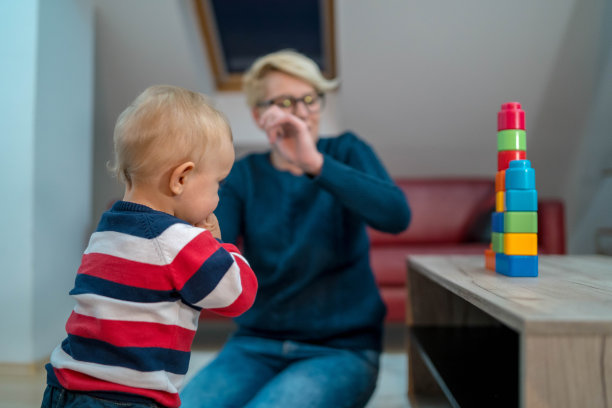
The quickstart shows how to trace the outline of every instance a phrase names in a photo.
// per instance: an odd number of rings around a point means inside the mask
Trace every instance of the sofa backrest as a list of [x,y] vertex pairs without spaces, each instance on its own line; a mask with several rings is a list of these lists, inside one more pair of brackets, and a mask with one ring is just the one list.
[[401,245],[410,244],[435,244],[446,243],[450,244],[464,242],[469,238],[474,226],[480,222],[485,224],[489,220],[482,217],[488,217],[495,206],[495,186],[493,180],[480,178],[459,178],[411,179],[395,179],[396,184],[403,190],[408,200],[412,213],[411,223],[407,230],[399,234],[389,234],[369,229],[370,238],[373,246],[391,244]]

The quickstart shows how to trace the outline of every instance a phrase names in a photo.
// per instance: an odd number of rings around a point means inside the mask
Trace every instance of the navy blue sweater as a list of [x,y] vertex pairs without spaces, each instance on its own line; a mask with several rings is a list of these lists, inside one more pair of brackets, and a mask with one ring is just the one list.
[[371,148],[350,132],[334,138],[321,138],[316,146],[324,156],[324,165],[318,177],[296,176],[272,167],[269,153],[252,154],[237,162],[220,190],[220,202],[216,211],[224,242],[236,242],[241,236],[244,254],[258,278],[259,290],[253,307],[235,320],[238,325],[238,335],[253,335],[284,340],[294,340],[345,348],[381,350],[382,326],[385,310],[372,273],[369,260],[369,240],[365,229],[366,224],[383,231],[395,233],[405,230],[410,220],[410,210],[403,193],[394,183]]

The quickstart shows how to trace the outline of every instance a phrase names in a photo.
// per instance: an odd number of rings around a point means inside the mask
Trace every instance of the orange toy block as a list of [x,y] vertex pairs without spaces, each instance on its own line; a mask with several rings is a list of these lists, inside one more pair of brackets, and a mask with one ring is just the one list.
[[496,173],[495,180],[495,191],[497,192],[504,191],[505,189],[505,170],[501,170]]
[[537,233],[504,233],[504,254],[509,255],[537,255]]
[[486,249],[485,252],[485,268],[491,270],[491,271],[495,271],[495,257],[496,259],[495,252],[491,249]]

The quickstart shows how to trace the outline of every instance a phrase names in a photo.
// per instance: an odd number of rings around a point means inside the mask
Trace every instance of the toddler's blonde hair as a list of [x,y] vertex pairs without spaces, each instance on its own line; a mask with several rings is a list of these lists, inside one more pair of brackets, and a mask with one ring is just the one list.
[[135,179],[145,179],[150,176],[167,170],[172,166],[188,161],[200,162],[209,148],[219,145],[222,137],[232,138],[231,130],[226,117],[212,106],[204,95],[179,87],[164,85],[156,85],[148,88],[137,97],[118,117],[114,132],[114,141],[115,161],[110,170],[130,187]]

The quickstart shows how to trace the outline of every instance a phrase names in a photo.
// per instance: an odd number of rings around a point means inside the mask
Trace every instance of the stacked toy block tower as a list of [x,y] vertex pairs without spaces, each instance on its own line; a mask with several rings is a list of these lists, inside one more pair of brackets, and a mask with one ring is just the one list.
[[535,186],[535,172],[526,156],[525,114],[518,102],[503,103],[498,114],[498,132],[497,136],[498,158],[498,169],[495,180],[496,194],[496,208],[492,216],[492,229],[491,246],[485,253],[485,267],[501,274],[516,277],[532,277],[538,275],[537,236],[537,192]]

